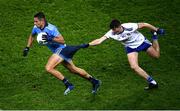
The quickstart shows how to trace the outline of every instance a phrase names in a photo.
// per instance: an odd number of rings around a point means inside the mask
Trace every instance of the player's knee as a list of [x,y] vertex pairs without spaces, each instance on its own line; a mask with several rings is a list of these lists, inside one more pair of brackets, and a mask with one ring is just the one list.
[[154,56],[157,60],[160,56],[160,54],[157,54]]
[[45,66],[45,70],[48,72],[51,72],[52,68],[49,66]]
[[150,56],[156,59],[157,59],[161,56],[160,55],[159,53],[156,53]]

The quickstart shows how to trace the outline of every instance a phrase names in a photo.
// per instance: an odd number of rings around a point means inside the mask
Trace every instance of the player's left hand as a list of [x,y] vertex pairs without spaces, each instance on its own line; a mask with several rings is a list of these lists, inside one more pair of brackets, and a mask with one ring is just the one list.
[[157,33],[157,34],[162,35],[166,34],[165,33],[165,30],[161,28],[158,28]]
[[25,47],[23,51],[23,55],[24,57],[28,55],[29,49],[29,47]]

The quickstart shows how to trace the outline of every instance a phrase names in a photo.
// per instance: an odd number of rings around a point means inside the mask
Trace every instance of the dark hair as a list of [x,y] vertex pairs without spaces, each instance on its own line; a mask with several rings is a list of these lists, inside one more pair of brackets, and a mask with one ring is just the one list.
[[45,20],[45,16],[43,12],[39,12],[35,14],[34,17],[36,17],[40,20],[42,20],[44,18]]
[[110,29],[114,29],[119,27],[121,24],[121,22],[119,20],[115,19],[113,19],[110,24]]

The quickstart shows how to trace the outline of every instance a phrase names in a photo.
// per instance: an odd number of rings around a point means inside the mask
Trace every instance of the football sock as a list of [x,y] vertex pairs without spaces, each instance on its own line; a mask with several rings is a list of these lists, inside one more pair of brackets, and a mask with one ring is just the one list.
[[64,84],[66,87],[72,85],[65,77],[63,80],[62,80]]
[[157,84],[155,80],[154,80],[150,75],[147,79],[148,82],[156,85]]
[[88,48],[89,46],[89,44],[81,44],[80,47],[83,48]]
[[154,40],[158,40],[157,32],[154,32],[152,38]]
[[96,84],[98,82],[95,78],[91,77],[89,77],[89,81],[93,84]]

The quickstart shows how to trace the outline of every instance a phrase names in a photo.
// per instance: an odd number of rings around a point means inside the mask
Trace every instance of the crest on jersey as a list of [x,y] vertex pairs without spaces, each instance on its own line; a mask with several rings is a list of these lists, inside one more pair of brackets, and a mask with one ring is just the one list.
[[125,28],[125,31],[132,31],[134,29],[132,28]]

